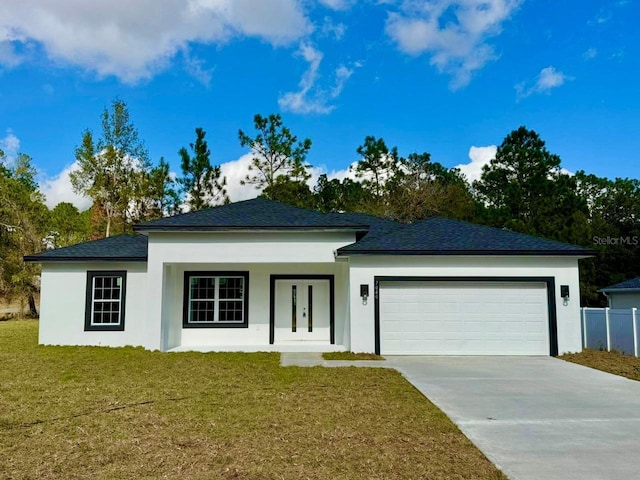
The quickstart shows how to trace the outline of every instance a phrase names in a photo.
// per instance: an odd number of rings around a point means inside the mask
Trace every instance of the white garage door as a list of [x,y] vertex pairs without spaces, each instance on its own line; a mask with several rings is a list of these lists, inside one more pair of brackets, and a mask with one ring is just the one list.
[[465,355],[549,355],[549,329],[546,283],[478,282],[437,282],[399,281],[401,282],[380,282],[380,349],[382,354]]

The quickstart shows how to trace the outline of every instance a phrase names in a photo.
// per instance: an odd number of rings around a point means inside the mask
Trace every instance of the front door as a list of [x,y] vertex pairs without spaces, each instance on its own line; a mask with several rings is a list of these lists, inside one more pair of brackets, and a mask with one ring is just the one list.
[[330,287],[329,280],[294,280],[275,280],[275,343],[302,341],[330,342]]

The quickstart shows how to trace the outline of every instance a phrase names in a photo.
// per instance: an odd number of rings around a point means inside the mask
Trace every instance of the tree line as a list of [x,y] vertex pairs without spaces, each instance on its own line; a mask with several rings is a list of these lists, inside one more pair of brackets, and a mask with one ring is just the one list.
[[[580,171],[572,174],[563,170],[560,157],[548,151],[538,133],[523,126],[509,133],[498,148],[494,159],[484,166],[479,180],[469,181],[458,169],[448,168],[433,160],[428,152],[414,152],[401,157],[397,147],[388,146],[384,139],[368,135],[355,150],[359,159],[351,168],[354,178],[330,179],[325,173],[310,187],[311,167],[306,158],[312,146],[311,139],[298,139],[284,124],[280,115],[254,116],[254,134],[238,131],[240,145],[249,149],[253,156],[242,184],[254,186],[261,196],[292,205],[324,212],[359,212],[411,223],[434,215],[464,220],[593,248],[596,257],[580,262],[582,305],[601,305],[605,301],[596,289],[640,274],[640,180],[625,178],[607,179]],[[195,140],[179,150],[180,174],[172,175],[169,164],[163,157],[154,165],[134,125],[125,102],[116,100],[102,112],[99,136],[86,129],[75,152],[78,168],[69,175],[74,191],[92,199],[92,207],[83,213],[70,203],[62,202],[49,211],[35,179],[35,172],[29,156],[20,153],[10,166],[0,150],[0,298],[20,297],[28,301],[34,314],[38,266],[22,263],[22,256],[50,248],[132,231],[134,223],[228,203],[227,182],[219,166],[212,163],[204,128],[195,128]]]

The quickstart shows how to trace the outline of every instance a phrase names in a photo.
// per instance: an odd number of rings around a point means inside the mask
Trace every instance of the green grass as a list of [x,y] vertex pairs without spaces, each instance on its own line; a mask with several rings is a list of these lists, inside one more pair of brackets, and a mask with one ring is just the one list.
[[640,381],[640,359],[629,355],[625,355],[615,351],[610,352],[604,351],[587,349],[580,353],[569,354],[565,354],[559,357],[564,360],[579,364],[638,381]]
[[12,321],[0,323],[0,478],[23,479],[77,479],[81,478],[134,479],[176,478],[201,479],[496,479],[504,477],[443,414],[393,370],[352,368],[280,368],[278,354],[200,353],[167,354],[134,348],[56,347],[37,346],[37,321]]
[[365,360],[384,360],[384,357],[376,354],[368,353],[341,352],[327,352],[322,354],[323,358],[326,360],[344,360],[348,361]]

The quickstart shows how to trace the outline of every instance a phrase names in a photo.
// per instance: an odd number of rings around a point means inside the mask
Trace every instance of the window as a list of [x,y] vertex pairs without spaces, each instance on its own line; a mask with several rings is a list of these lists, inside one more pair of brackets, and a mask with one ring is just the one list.
[[124,331],[126,285],[126,271],[87,271],[87,278],[85,320],[85,331]]
[[248,272],[185,272],[184,299],[183,326],[187,328],[234,327],[248,327]]

